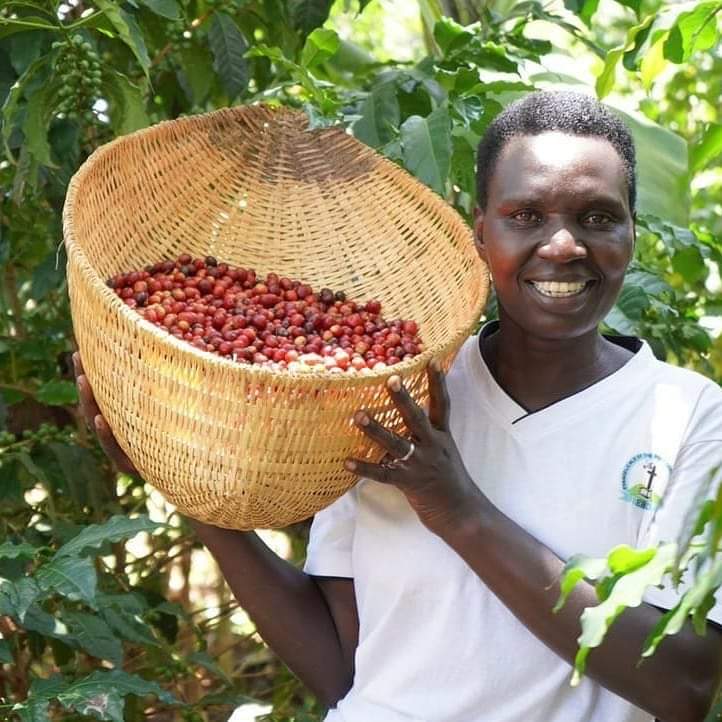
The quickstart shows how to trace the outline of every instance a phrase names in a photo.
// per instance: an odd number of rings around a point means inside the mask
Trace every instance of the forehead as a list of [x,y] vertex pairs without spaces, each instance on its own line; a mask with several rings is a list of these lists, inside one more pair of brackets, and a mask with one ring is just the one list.
[[519,136],[513,138],[505,144],[497,160],[495,168],[489,183],[489,195],[498,198],[523,195],[533,196],[568,195],[578,197],[588,193],[602,192],[616,196],[626,203],[628,193],[626,175],[622,160],[614,147],[607,140],[596,137],[579,136],[558,132],[547,132],[533,136]]

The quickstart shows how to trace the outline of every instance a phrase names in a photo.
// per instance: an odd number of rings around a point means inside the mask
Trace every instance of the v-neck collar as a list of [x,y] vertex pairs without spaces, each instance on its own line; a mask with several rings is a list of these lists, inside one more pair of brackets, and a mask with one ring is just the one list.
[[615,372],[571,395],[532,412],[528,411],[515,400],[499,385],[489,369],[481,353],[481,340],[498,330],[498,321],[493,321],[484,325],[468,346],[465,362],[479,392],[481,401],[491,408],[493,418],[515,436],[547,432],[581,415],[588,414],[592,407],[624,389],[638,375],[643,373],[650,360],[654,358],[650,347],[643,340],[629,336],[605,336],[608,340],[632,351],[634,356]]

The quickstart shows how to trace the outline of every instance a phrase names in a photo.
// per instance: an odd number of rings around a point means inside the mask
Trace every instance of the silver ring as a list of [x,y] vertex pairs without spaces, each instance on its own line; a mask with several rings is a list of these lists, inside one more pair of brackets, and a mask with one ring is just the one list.
[[408,461],[415,451],[415,444],[412,442],[410,442],[410,447],[407,453],[402,457],[398,458],[393,461],[396,463],[400,463]]

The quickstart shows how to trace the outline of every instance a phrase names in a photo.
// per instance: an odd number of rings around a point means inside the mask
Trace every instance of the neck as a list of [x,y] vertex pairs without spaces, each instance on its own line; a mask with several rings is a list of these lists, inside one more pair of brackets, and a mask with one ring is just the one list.
[[632,356],[630,352],[607,341],[594,329],[580,336],[567,339],[550,339],[532,335],[521,328],[500,309],[500,329],[483,343],[484,357],[491,372],[500,386],[521,405],[532,411],[560,400],[602,379],[622,366]]

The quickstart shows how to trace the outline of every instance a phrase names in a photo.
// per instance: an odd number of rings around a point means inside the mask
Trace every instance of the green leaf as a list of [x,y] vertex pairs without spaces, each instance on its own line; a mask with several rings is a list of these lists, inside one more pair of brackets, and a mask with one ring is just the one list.
[[83,555],[92,550],[98,550],[103,544],[114,543],[130,538],[141,532],[151,532],[166,526],[152,520],[146,515],[130,518],[120,515],[115,515],[103,524],[94,524],[86,527],[76,536],[61,547],[56,554],[54,558],[74,557]]
[[202,104],[209,94],[213,80],[213,62],[209,51],[203,46],[194,44],[187,48],[181,48],[180,53],[183,63],[181,71],[187,82],[187,89],[184,85],[184,89],[188,94],[188,88],[193,96],[189,99],[196,105]]
[[334,56],[340,47],[340,39],[336,32],[332,30],[319,28],[310,33],[306,40],[304,47],[301,54],[301,64],[307,68],[312,68],[328,60]]
[[656,16],[650,15],[641,23],[633,27],[629,30],[624,44],[610,50],[607,54],[603,69],[597,78],[595,87],[598,98],[601,99],[607,96],[614,86],[617,63],[627,51],[633,50],[636,46],[636,39],[638,34],[646,32],[654,20]]
[[687,161],[687,143],[683,138],[637,114],[628,113],[612,106],[613,111],[618,114],[631,130],[635,143],[638,169],[637,194],[637,213],[665,218],[667,223],[672,223],[685,228],[688,224],[689,206],[689,175]]
[[433,35],[440,49],[444,55],[463,46],[474,37],[473,33],[469,32],[466,28],[449,17],[441,17],[435,24],[433,30]]
[[244,37],[233,19],[227,13],[216,11],[212,16],[208,35],[209,43],[214,59],[214,67],[228,96],[232,100],[245,90],[248,84],[248,69],[244,54],[248,47]]
[[710,123],[706,125],[701,139],[691,148],[690,155],[690,169],[692,173],[696,173],[701,170],[722,153],[722,124]]
[[[9,42],[10,57],[13,65],[18,75],[22,75],[29,67],[33,63],[39,59],[43,53],[43,47],[48,36],[46,32],[39,32],[36,30],[15,34]],[[27,22],[27,18],[21,18],[22,22]],[[55,30],[58,28],[54,27],[51,29]]]
[[60,557],[56,554],[52,560],[38,568],[34,577],[42,591],[49,593],[55,593],[72,600],[81,600],[87,603],[90,607],[95,608],[96,604],[95,596],[97,587],[97,575],[93,560],[70,556]]
[[36,555],[37,548],[27,542],[15,543],[7,541],[0,544],[0,558],[8,558],[12,559],[21,557],[31,559]]
[[103,86],[106,91],[110,101],[108,111],[112,127],[117,135],[123,135],[148,126],[150,121],[146,112],[145,101],[142,90],[121,73],[114,71],[106,75]]
[[666,613],[647,638],[642,656],[647,657],[653,654],[664,637],[676,634],[681,630],[688,617],[692,615],[698,610],[706,615],[709,610],[710,595],[722,585],[722,558],[718,558],[706,572],[698,574],[677,605]]
[[683,277],[688,283],[693,284],[706,278],[708,271],[699,249],[695,246],[688,246],[683,248],[676,250],[671,260],[673,269]]
[[586,579],[592,581],[597,579],[604,574],[607,569],[607,560],[594,558],[584,555],[575,555],[566,562],[562,575],[560,596],[553,610],[556,613],[562,608],[569,595],[581,580]]
[[717,1],[699,3],[692,10],[681,13],[670,30],[664,46],[664,56],[673,62],[678,63],[687,62],[694,52],[708,50],[716,43],[719,37],[719,31],[717,27],[716,16],[722,9],[722,3]]
[[46,382],[40,387],[36,393],[37,400],[44,404],[49,405],[63,406],[68,405],[76,405],[78,401],[77,387],[73,382],[65,380],[52,380]]
[[111,23],[120,38],[131,50],[147,77],[150,61],[144,39],[135,19],[112,0],[95,0],[95,4],[102,10]]
[[141,3],[160,16],[173,20],[178,20],[182,17],[181,9],[176,0],[140,0]]
[[115,634],[124,639],[141,644],[159,647],[162,646],[152,633],[152,627],[143,621],[142,614],[148,611],[148,607],[144,600],[138,595],[133,593],[112,595],[99,593],[97,597],[98,607],[102,617]]
[[303,37],[305,37],[315,29],[323,25],[329,17],[330,10],[334,0],[291,0],[291,18],[294,27],[301,31]]
[[631,9],[639,16],[641,5],[642,0],[616,0],[617,3],[623,6]]
[[[16,82],[12,87],[6,98],[2,108],[2,134],[3,142],[6,147],[13,129],[19,103],[24,94],[25,89],[48,64],[48,56],[43,56],[34,62]],[[12,155],[8,149],[8,155]]]
[[609,51],[602,70],[596,81],[595,90],[597,95],[600,100],[607,96],[614,86],[616,75],[616,69],[618,64],[624,53],[624,48],[620,46]]
[[8,640],[4,639],[0,639],[0,664],[12,664],[14,661],[11,650]]
[[107,660],[118,666],[123,664],[123,649],[122,644],[105,621],[97,615],[79,611],[63,610],[62,619],[68,626],[75,646],[79,646],[94,657]]
[[409,171],[439,194],[444,196],[449,172],[452,146],[451,142],[449,113],[446,107],[440,107],[425,118],[418,116],[411,116],[400,127],[404,164]]
[[398,136],[400,120],[400,111],[396,91],[395,83],[383,83],[374,87],[363,102],[360,111],[360,118],[352,125],[354,136],[359,140],[374,148],[380,148],[390,142]]
[[609,569],[612,574],[626,574],[632,572],[648,563],[656,554],[655,548],[641,550],[635,549],[626,545],[619,545],[612,550],[608,555],[607,561]]
[[74,709],[86,715],[96,710],[112,715],[100,719],[109,719],[115,722],[123,722],[123,700],[129,693],[142,697],[149,695],[155,696],[162,702],[169,705],[181,704],[179,700],[161,688],[158,684],[114,668],[114,670],[99,670],[72,684],[57,695],[58,700],[66,709]]
[[41,589],[34,578],[26,576],[14,582],[0,577],[0,615],[7,615],[13,617],[19,624],[23,624],[28,610],[41,593]]
[[596,606],[586,608],[581,616],[582,633],[578,640],[580,646],[575,661],[575,671],[572,684],[577,685],[584,671],[589,651],[601,644],[610,626],[626,608],[639,606],[647,588],[660,585],[668,570],[672,567],[676,551],[676,543],[660,545],[654,556],[645,564],[619,578],[606,599]]
[[23,490],[21,482],[19,478],[19,460],[16,458],[4,458],[0,464],[0,498],[2,498],[4,503],[8,505],[24,503],[23,498]]
[[48,707],[51,700],[68,687],[68,682],[59,674],[47,679],[34,678],[32,681],[27,699],[23,702],[16,704],[13,709],[18,713],[22,722],[49,722]]
[[626,318],[636,321],[640,320],[644,311],[650,306],[650,301],[647,293],[641,288],[637,286],[625,285],[622,290],[617,300],[616,307],[623,313]]
[[578,15],[581,20],[588,26],[591,27],[591,20],[597,10],[599,4],[599,0],[564,0],[564,4],[567,9]]
[[655,78],[663,71],[668,62],[664,55],[664,45],[665,37],[663,34],[657,41],[652,44],[644,55],[640,64],[640,76],[644,87],[648,92]]
[[233,684],[231,680],[216,662],[206,651],[193,652],[188,658],[188,662],[201,666],[206,669],[229,685]]
[[57,253],[54,248],[33,270],[32,276],[31,295],[37,300],[44,299],[50,291],[58,289],[65,278],[66,256],[62,245]]

